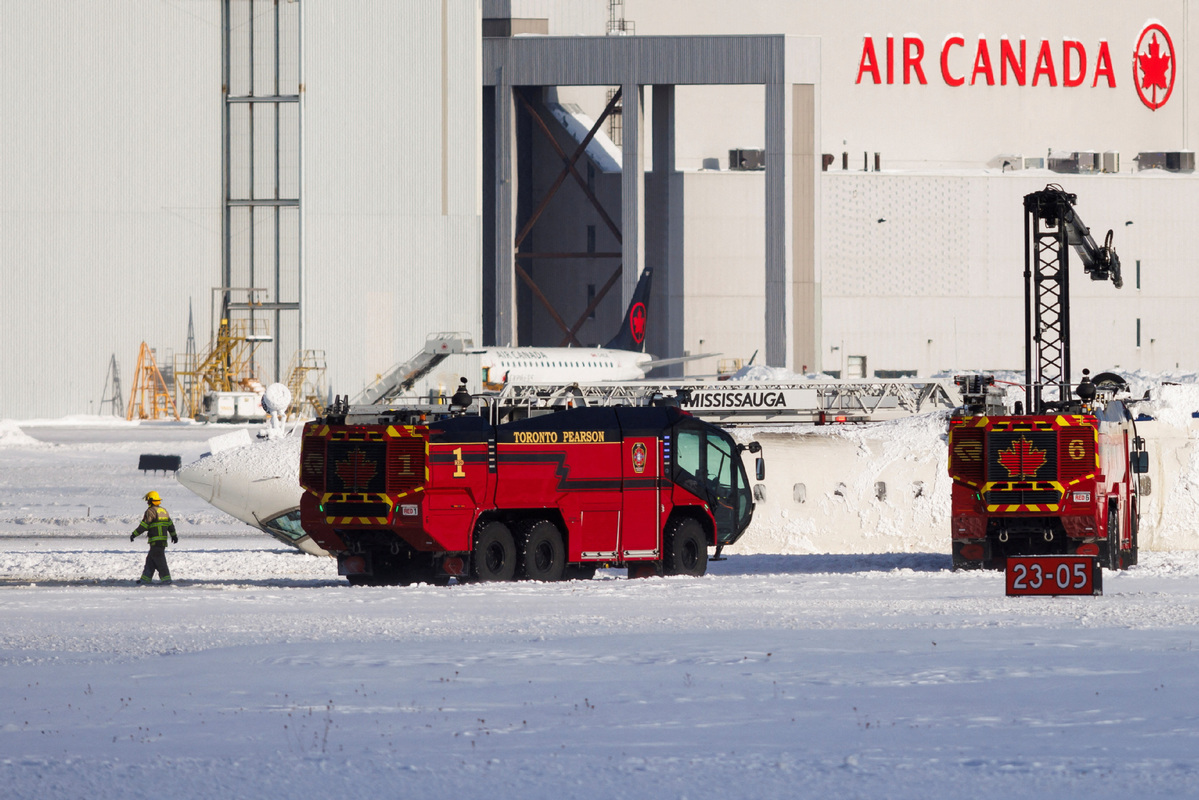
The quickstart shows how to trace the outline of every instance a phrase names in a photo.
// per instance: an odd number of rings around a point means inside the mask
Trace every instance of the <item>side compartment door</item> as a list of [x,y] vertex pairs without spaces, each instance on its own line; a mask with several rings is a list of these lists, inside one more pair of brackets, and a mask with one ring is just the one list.
[[622,559],[657,559],[661,554],[660,480],[662,475],[662,449],[659,436],[625,436],[622,446],[622,482],[623,508],[620,549]]
[[471,549],[474,522],[480,510],[491,505],[490,496],[494,476],[490,473],[489,440],[491,429],[481,419],[468,417],[447,421],[431,430],[427,472],[428,478],[423,494],[427,538],[423,544],[427,548],[458,552]]

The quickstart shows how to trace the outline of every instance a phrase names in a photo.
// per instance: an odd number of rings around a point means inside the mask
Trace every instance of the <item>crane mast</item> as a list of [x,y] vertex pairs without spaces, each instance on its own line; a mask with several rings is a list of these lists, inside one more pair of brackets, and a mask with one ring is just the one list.
[[[1024,201],[1026,215],[1025,240],[1025,340],[1026,396],[1030,414],[1043,414],[1071,401],[1069,278],[1069,253],[1074,250],[1092,280],[1111,280],[1117,289],[1122,287],[1119,258],[1112,246],[1112,233],[1109,229],[1103,246],[1096,245],[1087,227],[1074,210],[1076,195],[1064,191],[1060,186],[1050,185],[1043,190],[1026,195]],[[1043,390],[1056,386],[1056,398],[1046,397]]]

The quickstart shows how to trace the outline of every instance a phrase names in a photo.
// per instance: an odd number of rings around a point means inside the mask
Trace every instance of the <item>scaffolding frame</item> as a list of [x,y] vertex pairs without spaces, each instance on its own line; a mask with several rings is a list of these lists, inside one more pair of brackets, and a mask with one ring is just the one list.
[[327,399],[326,368],[326,358],[324,350],[298,350],[293,356],[288,368],[288,376],[286,384],[293,399],[287,411],[287,419],[292,420],[319,416],[323,414]]
[[[175,356],[174,380],[179,403],[187,416],[195,418],[202,408],[204,395],[213,392],[252,391],[261,393],[262,386],[256,366],[255,350],[261,345],[277,341],[277,337],[272,336],[269,318],[253,317],[233,318],[223,316],[212,323],[216,333],[202,352]],[[218,296],[223,306],[227,304],[236,308],[252,308],[256,306],[255,298],[264,290],[233,287],[215,287],[213,291],[213,309],[215,314]],[[229,299],[237,297],[244,297],[236,303]]]
[[134,382],[126,415],[126,420],[156,420],[169,417],[177,421],[180,417],[174,400],[156,363],[153,350],[144,340],[140,346],[137,364],[134,375]]
[[[250,331],[265,314],[276,334],[271,352],[273,381],[281,381],[283,340],[294,341],[296,350],[304,350],[302,301],[304,292],[302,216],[302,3],[273,0],[222,0],[222,76],[223,80],[222,151],[223,210],[222,221],[222,286],[265,286],[266,300],[237,304],[229,294],[222,297],[219,320],[248,319]],[[258,237],[259,227],[267,228],[267,242]]]

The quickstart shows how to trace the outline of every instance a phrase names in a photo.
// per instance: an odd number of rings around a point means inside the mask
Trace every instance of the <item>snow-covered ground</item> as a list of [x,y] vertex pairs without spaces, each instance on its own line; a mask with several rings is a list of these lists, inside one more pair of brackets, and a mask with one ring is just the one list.
[[[952,573],[942,552],[901,552],[902,532],[877,538],[882,554],[743,552],[711,565],[708,577],[629,581],[613,571],[583,583],[352,588],[343,584],[332,561],[295,553],[206,505],[167,477],[137,472],[138,453],[176,453],[187,463],[205,451],[210,429],[186,425],[105,426],[70,420],[33,426],[0,422],[0,791],[19,798],[478,796],[535,798],[664,797],[1126,798],[1199,796],[1199,552],[1158,549],[1125,574],[1105,573],[1102,598],[1007,598],[998,573]],[[179,524],[181,543],[167,551],[177,586],[135,587],[146,545],[127,541],[149,489],[159,490]],[[909,481],[894,453],[895,481]]]

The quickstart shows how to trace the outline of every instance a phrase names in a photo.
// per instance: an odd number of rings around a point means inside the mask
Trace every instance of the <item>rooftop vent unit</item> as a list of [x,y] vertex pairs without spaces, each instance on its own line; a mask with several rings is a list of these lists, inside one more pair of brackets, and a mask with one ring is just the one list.
[[1024,160],[1019,154],[1000,154],[989,160],[987,167],[999,169],[1004,172],[1015,170],[1021,170],[1024,165]]
[[729,149],[729,170],[765,170],[765,154],[764,149]]
[[1051,152],[1048,158],[1048,169],[1055,172],[1065,174],[1091,174],[1103,171],[1103,157],[1100,153],[1093,151],[1077,151],[1069,153]]
[[1053,152],[1051,151],[1047,160],[1047,168],[1054,172],[1066,174],[1077,174],[1079,169],[1077,153]]
[[1154,169],[1161,169],[1173,172],[1194,172],[1195,156],[1194,151],[1165,151],[1163,152],[1143,152],[1138,154],[1135,160],[1139,170]]

